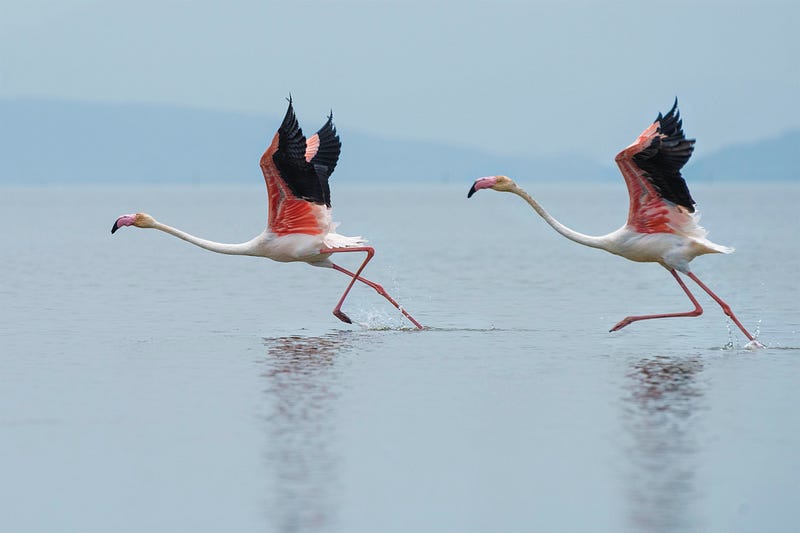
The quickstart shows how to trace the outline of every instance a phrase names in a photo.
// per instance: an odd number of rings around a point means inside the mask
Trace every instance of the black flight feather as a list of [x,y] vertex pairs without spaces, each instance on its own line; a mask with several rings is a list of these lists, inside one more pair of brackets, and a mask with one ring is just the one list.
[[311,160],[319,180],[323,193],[326,205],[330,206],[330,190],[328,181],[336,166],[341,150],[341,143],[332,120],[332,111],[326,122],[318,131],[319,144],[317,152]]
[[683,130],[676,99],[671,110],[664,117],[660,112],[655,122],[659,124],[657,131],[665,136],[655,137],[649,146],[633,157],[634,162],[644,172],[646,177],[663,198],[684,207],[690,212],[694,212],[694,201],[680,172],[681,168],[686,164],[693,152],[695,139],[686,139]]
[[[300,199],[330,207],[330,194],[327,181],[329,173],[322,178],[317,171],[317,166],[305,160],[306,140],[299,125],[290,99],[288,109],[281,125],[278,130],[279,141],[277,150],[273,155],[273,161],[294,196]],[[332,165],[335,166],[335,158]],[[325,165],[320,165],[321,169]]]

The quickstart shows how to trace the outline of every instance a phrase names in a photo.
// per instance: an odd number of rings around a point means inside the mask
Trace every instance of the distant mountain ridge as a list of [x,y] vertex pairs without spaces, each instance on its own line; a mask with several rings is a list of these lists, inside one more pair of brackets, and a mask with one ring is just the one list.
[[723,181],[800,181],[800,169],[796,160],[800,149],[800,131],[791,131],[777,137],[750,143],[728,146],[710,155],[693,162],[691,167],[692,179]]
[[[144,104],[112,104],[20,99],[0,101],[0,184],[134,183],[247,183],[261,176],[258,162],[282,117]],[[343,144],[342,156],[333,179],[343,182],[469,182],[477,176],[501,173],[517,177],[521,180],[574,181],[621,179],[612,162],[603,166],[582,155],[551,157],[517,157],[493,154],[470,148],[431,142],[395,140],[338,128]],[[800,130],[778,138],[742,146],[730,147],[688,164],[687,174],[691,180],[799,180],[800,176],[792,159],[800,147]],[[321,116],[318,124],[302,124],[308,137],[325,121]]]

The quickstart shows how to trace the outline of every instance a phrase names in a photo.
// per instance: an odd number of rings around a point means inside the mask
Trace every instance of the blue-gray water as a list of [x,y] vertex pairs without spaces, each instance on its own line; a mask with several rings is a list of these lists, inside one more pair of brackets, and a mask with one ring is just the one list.
[[[556,234],[518,198],[486,190],[466,200],[470,179],[456,185],[378,187],[334,184],[334,216],[343,234],[367,236],[378,252],[364,275],[380,282],[430,330],[414,331],[375,293],[359,286],[343,308],[361,325],[343,325],[329,313],[348,280],[332,270],[212,254],[156,231],[125,228],[113,236],[108,232],[117,215],[140,210],[210,240],[246,241],[262,229],[267,211],[262,187],[6,188],[0,190],[3,262],[0,317],[0,531],[251,532],[796,531],[800,520],[800,295],[797,185],[698,185],[691,187],[713,241],[738,248],[735,254],[700,257],[693,264],[696,274],[721,295],[769,348],[759,351],[742,350],[745,340],[707,296],[695,290],[706,311],[702,317],[640,322],[612,335],[607,329],[629,314],[689,310],[692,305],[665,270],[576,245]],[[581,232],[600,234],[618,228],[627,214],[627,195],[620,184],[557,186],[520,182],[558,218]]]

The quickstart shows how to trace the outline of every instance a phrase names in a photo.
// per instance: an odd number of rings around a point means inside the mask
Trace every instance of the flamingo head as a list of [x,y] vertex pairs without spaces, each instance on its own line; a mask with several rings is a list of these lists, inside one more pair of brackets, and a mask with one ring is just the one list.
[[479,190],[484,189],[492,189],[498,191],[509,192],[516,186],[515,182],[506,176],[500,175],[492,176],[478,178],[474,183],[468,193],[468,199]]
[[113,225],[111,231],[112,234],[117,231],[120,227],[127,226],[133,226],[143,228],[151,228],[155,226],[155,221],[149,214],[142,213],[123,215],[118,218]]

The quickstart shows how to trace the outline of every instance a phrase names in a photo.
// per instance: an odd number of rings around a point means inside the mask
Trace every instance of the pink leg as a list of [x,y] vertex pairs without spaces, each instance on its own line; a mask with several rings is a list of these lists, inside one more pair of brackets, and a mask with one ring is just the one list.
[[333,263],[332,265],[334,269],[351,277],[351,280],[333,311],[333,314],[342,321],[348,323],[352,323],[351,319],[341,310],[341,306],[352,287],[357,280],[362,282],[374,289],[385,298],[418,328],[423,330],[423,326],[416,320],[392,298],[389,295],[382,286],[367,279],[359,276],[374,254],[374,249],[371,247],[353,247],[349,248],[331,248],[319,250],[323,253],[352,252],[362,251],[368,253],[365,259],[355,273],[349,271]]
[[691,272],[685,273],[693,280],[720,305],[723,311],[739,328],[750,341],[755,341],[754,337],[746,330],[734,314],[728,304],[726,303],[713,292]]
[[[614,326],[610,331],[611,332],[619,330],[635,321],[651,319],[675,317],[693,317],[700,316],[704,311],[696,299],[674,269],[670,269],[670,272],[695,306],[695,309],[691,311],[682,313],[659,314],[636,316],[631,316],[627,317]],[[693,277],[697,282],[696,278]]]

